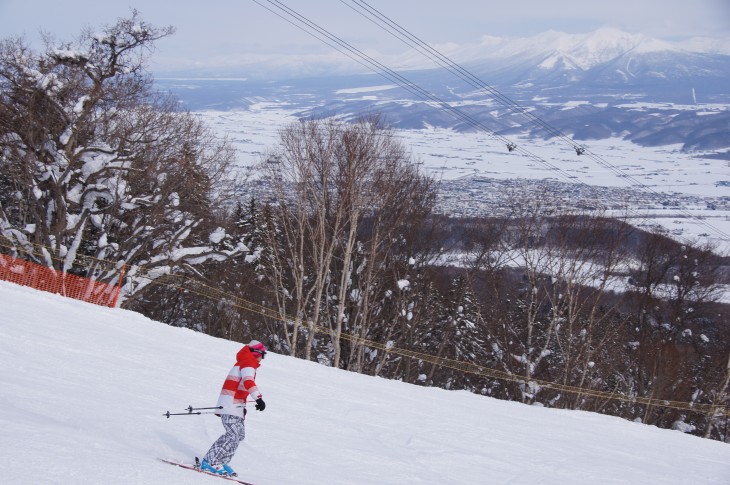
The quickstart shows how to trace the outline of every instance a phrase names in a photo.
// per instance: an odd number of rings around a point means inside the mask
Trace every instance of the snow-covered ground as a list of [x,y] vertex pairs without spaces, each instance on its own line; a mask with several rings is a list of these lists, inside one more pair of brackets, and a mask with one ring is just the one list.
[[[232,463],[242,477],[258,485],[273,484],[606,484],[730,484],[730,445],[597,414],[527,406],[462,392],[420,387],[351,373],[272,353],[264,361],[257,378],[268,406],[264,412],[251,411],[247,420],[247,436]],[[223,484],[220,480],[158,462],[157,457],[188,461],[202,454],[223,429],[213,415],[162,417],[164,411],[181,412],[188,406],[214,406],[221,383],[241,345],[155,322],[129,311],[99,307],[0,281],[0,455],[4,460],[0,480],[4,484]]]
[[[430,128],[421,130],[397,130],[396,134],[412,152],[415,159],[423,163],[425,169],[443,179],[454,179],[476,176],[504,179],[525,178],[529,179],[562,178],[554,166],[574,177],[562,181],[613,187],[636,187],[638,182],[656,192],[706,196],[730,196],[730,162],[702,157],[708,153],[689,154],[680,152],[680,144],[657,147],[642,147],[625,140],[614,138],[580,143],[617,170],[611,170],[585,157],[580,157],[563,141],[530,139],[514,140],[518,145],[545,162],[507,151],[505,147],[486,134],[457,132],[449,129]],[[278,130],[297,120],[296,113],[279,103],[258,103],[245,110],[196,112],[216,131],[231,138],[239,153],[239,164],[248,165],[256,162],[258,156],[278,143]]]
[[[512,152],[484,133],[462,133],[447,129],[432,128],[420,130],[397,130],[396,134],[428,172],[438,179],[446,181],[472,180],[522,181],[549,180],[564,183],[566,192],[576,185],[601,188],[599,197],[607,198],[612,202],[619,200],[629,206],[628,216],[638,225],[660,225],[680,240],[707,242],[717,245],[720,253],[730,255],[730,162],[706,157],[711,153],[681,153],[680,146],[642,147],[622,139],[616,138],[581,143],[596,157],[578,156],[570,145],[558,140],[515,139],[514,142],[533,156]],[[202,111],[198,113],[215,131],[230,138],[238,150],[238,161],[241,166],[250,166],[260,161],[262,155],[278,143],[278,130],[297,119],[294,111],[283,103],[257,103],[244,111]],[[492,202],[476,199],[481,195],[479,185],[453,197],[465,207],[489,206]]]

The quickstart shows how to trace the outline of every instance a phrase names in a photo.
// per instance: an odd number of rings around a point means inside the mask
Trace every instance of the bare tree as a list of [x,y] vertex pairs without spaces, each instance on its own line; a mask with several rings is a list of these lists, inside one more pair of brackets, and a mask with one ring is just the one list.
[[[605,358],[615,346],[620,347],[624,327],[620,321],[618,306],[621,300],[613,299],[612,305],[606,296],[609,291],[624,291],[624,276],[628,262],[627,239],[633,229],[621,221],[604,218],[600,214],[580,215],[567,214],[553,218],[547,244],[553,262],[551,276],[553,283],[549,297],[551,326],[555,331],[556,358],[551,363],[549,378],[570,387],[589,390],[594,389],[605,390],[605,378],[616,370],[619,363]],[[565,397],[571,409],[584,409],[584,396],[580,393]]]
[[[600,357],[615,347],[624,328],[615,321],[620,317],[616,307],[618,300],[609,305],[607,294],[621,287],[627,263],[627,238],[632,228],[620,221],[609,220],[596,213],[580,213],[564,209],[560,200],[548,187],[531,188],[529,193],[512,192],[513,213],[509,218],[494,220],[489,225],[479,224],[468,234],[465,264],[475,281],[483,281],[492,296],[482,310],[488,330],[492,357],[505,371],[522,377],[517,386],[517,393],[524,402],[533,402],[543,390],[537,381],[551,381],[577,389],[605,388],[605,373],[610,373],[610,364]],[[566,396],[552,391],[544,399],[555,405],[561,399],[565,406],[582,408],[584,398],[579,395]]]
[[363,119],[353,124],[344,124],[331,119],[295,123],[281,132],[281,147],[270,154],[262,165],[269,180],[274,182],[276,203],[275,224],[270,227],[269,240],[276,248],[277,260],[268,274],[276,289],[278,310],[296,315],[291,338],[287,341],[292,355],[296,353],[298,334],[301,324],[307,322],[306,358],[311,358],[316,326],[326,327],[330,332],[331,357],[320,354],[317,359],[331,359],[332,365],[339,366],[342,358],[342,332],[367,326],[373,295],[383,285],[377,276],[383,274],[383,262],[393,259],[392,252],[398,240],[397,233],[413,221],[408,217],[429,212],[433,195],[429,179],[419,174],[401,145],[377,118]]
[[[718,281],[716,277],[722,261],[710,247],[676,242],[658,231],[643,235],[630,273],[631,283],[635,288],[631,302],[637,323],[632,366],[632,392],[639,396],[660,399],[671,396],[692,401],[698,396],[709,393],[704,379],[723,363],[716,362],[726,354],[717,355],[708,348],[703,336],[711,327],[721,325],[715,305],[718,295]],[[677,413],[657,406],[636,407],[634,411],[644,422],[670,426],[677,418]]]
[[335,175],[335,155],[339,128],[333,120],[295,123],[280,132],[280,147],[270,154],[262,166],[265,175],[273,184],[275,203],[271,223],[267,226],[268,241],[275,259],[267,275],[275,289],[275,297],[279,312],[283,314],[292,314],[295,318],[291,335],[286,333],[286,343],[292,356],[297,354],[298,338],[301,325],[306,321],[308,328],[304,357],[310,360],[316,325],[320,325],[320,315],[326,280],[330,279],[329,269],[338,240],[334,236],[339,234],[344,226],[343,213],[337,210]]
[[[722,437],[722,441],[728,442],[728,414],[730,411],[730,356],[729,358],[724,370],[724,378],[718,386],[709,392],[711,401],[713,405],[712,412],[708,414],[706,426],[703,436],[707,438],[711,437],[714,429],[724,427],[725,434]],[[724,420],[723,424],[720,423]],[[721,410],[724,412],[719,412]]]

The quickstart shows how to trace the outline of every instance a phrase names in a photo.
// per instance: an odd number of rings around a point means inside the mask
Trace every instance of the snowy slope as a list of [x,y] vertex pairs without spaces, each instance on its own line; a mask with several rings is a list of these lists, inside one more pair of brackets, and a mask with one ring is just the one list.
[[[644,484],[725,484],[730,482],[730,447],[725,444],[601,415],[531,407],[460,392],[420,387],[346,372],[271,353],[260,368],[258,381],[267,402],[266,411],[249,414],[246,438],[232,464],[242,476],[257,484],[535,484],[639,483]],[[128,311],[103,308],[0,282],[0,453],[4,464],[0,480],[4,484],[222,484],[226,482],[160,463],[155,456],[184,460],[202,454],[223,429],[214,416],[163,417],[162,412],[212,404],[239,344],[160,324]]]

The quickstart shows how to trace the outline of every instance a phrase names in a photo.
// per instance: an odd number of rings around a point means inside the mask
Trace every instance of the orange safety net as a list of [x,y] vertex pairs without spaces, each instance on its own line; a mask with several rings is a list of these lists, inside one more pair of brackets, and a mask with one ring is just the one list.
[[31,262],[6,255],[0,253],[0,280],[6,281],[48,292],[60,294],[64,296],[103,306],[115,308],[120,290],[119,286],[108,284],[71,274]]

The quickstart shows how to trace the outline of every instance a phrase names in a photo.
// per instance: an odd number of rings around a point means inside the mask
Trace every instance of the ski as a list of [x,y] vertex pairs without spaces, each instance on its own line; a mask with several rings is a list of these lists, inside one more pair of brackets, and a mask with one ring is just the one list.
[[[195,465],[183,463],[178,462],[162,458],[158,458],[160,461],[176,466],[187,469],[211,476],[236,482],[240,484],[247,485],[253,485],[252,483],[244,481],[236,477],[216,474],[201,470],[199,465]],[[198,460],[196,456],[196,463],[198,463]]]

